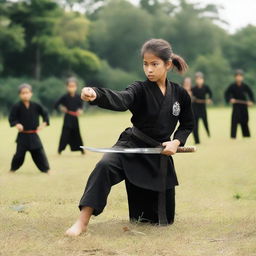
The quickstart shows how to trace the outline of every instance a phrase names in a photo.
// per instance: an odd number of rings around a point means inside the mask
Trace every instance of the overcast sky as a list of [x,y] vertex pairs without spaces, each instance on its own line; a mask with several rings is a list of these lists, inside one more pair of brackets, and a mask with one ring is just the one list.
[[233,32],[240,28],[250,24],[256,25],[256,0],[190,0],[190,2],[202,3],[203,4],[214,3],[214,4],[223,6],[225,8],[220,10],[220,17],[225,20],[229,23],[229,25],[225,25],[225,28],[229,30],[231,32]]
[[[210,3],[218,5],[223,7],[223,9],[220,9],[220,18],[228,22],[230,24],[228,25],[221,25],[230,32],[233,33],[238,29],[242,27],[244,27],[250,24],[256,25],[256,0],[188,0],[188,1],[196,3],[200,3],[203,5],[209,4]],[[129,0],[132,2],[136,4],[140,1],[138,0]],[[175,0],[171,0],[169,1],[173,1]]]

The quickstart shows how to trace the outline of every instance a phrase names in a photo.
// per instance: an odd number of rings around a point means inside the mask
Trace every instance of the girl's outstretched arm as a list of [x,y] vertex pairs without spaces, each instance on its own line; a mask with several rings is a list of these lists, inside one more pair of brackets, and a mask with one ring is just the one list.
[[136,84],[132,84],[122,91],[117,91],[105,88],[87,87],[85,87],[82,91],[81,98],[86,101],[90,101],[91,106],[92,105],[96,105],[102,108],[103,108],[116,111],[126,111],[132,106],[139,91],[139,86]]

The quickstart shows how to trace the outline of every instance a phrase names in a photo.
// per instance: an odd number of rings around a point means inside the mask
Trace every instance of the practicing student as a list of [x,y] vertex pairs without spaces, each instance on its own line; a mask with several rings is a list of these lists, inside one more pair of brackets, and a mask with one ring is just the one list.
[[233,107],[231,123],[231,138],[236,138],[237,128],[238,124],[240,124],[241,125],[243,137],[250,137],[250,133],[248,125],[249,117],[248,110],[248,106],[252,106],[254,101],[254,96],[252,91],[248,85],[243,82],[244,80],[244,74],[243,70],[236,70],[235,75],[235,82],[230,85],[225,92],[225,99],[227,103],[229,103],[233,104]]
[[71,151],[81,151],[82,154],[84,154],[84,150],[79,147],[84,145],[83,143],[80,132],[78,116],[82,114],[83,105],[83,101],[81,99],[80,95],[77,94],[77,80],[74,78],[69,78],[66,82],[67,93],[64,95],[56,102],[55,107],[57,110],[59,107],[61,111],[65,113],[63,126],[59,144],[58,151],[59,155],[65,149],[68,144],[70,147]]
[[195,75],[195,85],[192,89],[193,101],[192,107],[193,105],[193,109],[195,120],[195,126],[193,132],[195,143],[198,144],[200,143],[199,134],[199,120],[202,119],[205,128],[207,133],[208,137],[210,137],[209,124],[208,126],[207,113],[206,104],[208,104],[212,103],[212,93],[209,87],[205,84],[204,80],[204,76],[202,72],[197,72]]
[[[158,155],[136,154],[119,154],[107,153],[97,165],[91,174],[79,205],[81,212],[79,218],[71,228],[66,231],[66,235],[76,236],[87,229],[91,215],[100,215],[106,205],[108,195],[113,185],[125,180],[128,197],[130,220],[144,221],[164,225],[173,223],[175,210],[175,187],[178,183],[171,155],[175,154],[179,145],[184,145],[187,138],[193,129],[193,117],[190,97],[183,88],[167,79],[167,72],[174,67],[180,74],[187,69],[187,64],[181,57],[174,54],[169,43],[161,39],[151,39],[142,46],[141,53],[143,60],[143,65],[147,80],[143,82],[135,82],[122,91],[116,91],[108,89],[87,87],[82,90],[82,99],[102,108],[118,111],[131,110],[133,127],[125,130],[120,136],[115,146],[120,147],[155,147],[164,146],[163,153]],[[175,130],[178,121],[180,126]],[[173,139],[169,139],[174,132]]]
[[192,96],[192,79],[189,77],[185,77],[182,83],[182,87],[186,90],[190,97],[192,98],[193,94]]
[[[9,117],[9,122],[11,127],[15,126],[18,130],[18,135],[16,140],[17,146],[16,152],[12,159],[10,172],[14,172],[20,168],[24,161],[26,152],[29,151],[31,155],[34,162],[41,172],[49,173],[49,165],[43,146],[39,137],[37,133],[49,124],[49,119],[48,114],[44,108],[39,104],[31,101],[32,93],[32,87],[28,84],[21,84],[19,87],[19,92],[20,102],[16,103],[12,108]],[[39,119],[40,115],[43,119],[43,123],[39,126]]]

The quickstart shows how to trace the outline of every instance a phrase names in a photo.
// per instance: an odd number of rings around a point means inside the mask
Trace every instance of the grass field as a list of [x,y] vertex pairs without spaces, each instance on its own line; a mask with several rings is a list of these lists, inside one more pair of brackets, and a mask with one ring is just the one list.
[[[52,119],[50,127],[42,131],[40,135],[44,143],[53,172],[51,176],[40,173],[32,162],[28,154],[24,166],[14,174],[8,174],[11,158],[15,150],[15,142],[16,130],[9,128],[6,120],[1,120],[0,127],[0,256],[53,256],[115,255],[208,256],[230,255],[241,256],[251,256],[256,255],[256,109],[251,109],[251,118],[250,125],[252,132],[252,138],[242,140],[240,130],[237,141],[230,141],[229,136],[230,109],[220,108],[209,110],[210,125],[212,136],[209,140],[202,130],[201,135],[203,143],[198,148],[198,152],[194,154],[181,154],[174,157],[180,185],[177,189],[177,207],[176,221],[174,225],[160,228],[147,225],[133,225],[128,222],[128,215],[126,194],[123,182],[114,187],[108,201],[108,205],[103,214],[92,220],[88,233],[76,238],[70,238],[63,235],[66,228],[72,224],[79,213],[77,205],[84,188],[85,183],[89,174],[101,155],[94,153],[89,153],[85,156],[66,150],[60,157],[56,153],[62,121],[59,117]],[[119,113],[105,112],[103,113],[91,113],[81,119],[81,128],[83,137],[87,145],[94,146],[111,146],[115,141],[122,130],[129,125],[129,113]],[[124,232],[123,227],[128,227],[129,231]],[[187,144],[193,144],[192,137]]]

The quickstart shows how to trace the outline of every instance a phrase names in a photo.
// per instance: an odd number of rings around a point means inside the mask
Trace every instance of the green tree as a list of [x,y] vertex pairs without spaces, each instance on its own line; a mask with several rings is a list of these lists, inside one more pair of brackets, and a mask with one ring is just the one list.
[[0,74],[4,69],[4,60],[9,57],[7,56],[11,53],[13,53],[20,52],[25,46],[24,33],[24,29],[18,24],[12,24],[11,19],[10,21],[8,9],[9,4],[7,1],[3,1],[1,2],[0,3]]
[[168,14],[168,15],[172,14],[177,7],[178,7],[177,5],[172,3],[174,1],[164,0],[140,0],[139,2],[142,9],[144,9],[150,13],[153,14],[159,14],[160,12],[163,14]]
[[42,71],[42,64],[45,50],[47,50],[48,42],[54,36],[52,32],[55,25],[62,12],[57,4],[50,0],[31,0],[29,1],[24,1],[18,2],[12,5],[11,10],[11,17],[13,24],[20,24],[24,28],[25,32],[26,47],[23,52],[19,57],[17,61],[17,67],[21,72],[25,71],[25,73],[30,75],[33,74],[36,79],[40,79]]
[[56,25],[55,28],[54,33],[56,36],[60,36],[63,41],[64,41],[66,46],[69,48],[76,47],[87,48],[88,46],[88,42],[89,30],[91,22],[82,15],[78,13],[70,12],[65,12],[58,20]]
[[117,90],[122,90],[124,89],[130,84],[134,81],[139,80],[139,79],[138,75],[130,72],[129,73],[119,68],[113,68],[105,61],[103,61],[102,66],[99,71],[96,77],[94,77],[94,80],[90,81],[93,84],[100,87],[105,87]]
[[103,6],[105,1],[103,0],[55,0],[55,1],[66,9],[70,11],[80,10],[82,12],[87,13],[85,14],[90,15],[92,14],[102,6]]
[[32,75],[38,80],[43,76],[52,76],[50,75],[63,76],[72,73],[78,72],[83,73],[94,72],[99,68],[100,62],[96,55],[88,50],[88,33],[90,22],[82,15],[78,13],[65,13],[63,9],[52,0],[32,0],[28,1],[14,3],[11,9],[11,16],[13,24],[19,24],[24,28],[25,32],[26,47],[22,53],[9,56],[9,71],[13,70],[17,71],[16,75]]
[[152,18],[147,12],[136,7],[124,0],[111,0],[106,6],[99,11],[97,18],[92,27],[91,36],[91,49],[97,53],[102,58],[107,60],[112,67],[124,69],[127,72],[133,72],[138,70],[139,49],[143,42],[152,36]]
[[226,32],[218,26],[214,24],[213,17],[217,18],[217,12],[215,7],[213,6],[200,7],[195,4],[189,3],[184,0],[180,0],[180,4],[179,8],[173,15],[169,25],[170,29],[166,31],[165,35],[161,35],[169,41],[172,42],[174,46],[174,50],[182,55],[191,63],[200,55],[204,55],[215,52],[217,49],[221,48],[222,43],[228,36]]
[[[48,41],[51,45],[46,49],[48,49],[46,53],[48,56],[54,58],[57,54],[59,61],[55,74],[61,75],[68,74],[76,73],[85,79],[87,77],[90,75],[94,75],[100,67],[100,61],[98,57],[92,52],[88,50],[89,44],[89,29],[91,24],[89,20],[82,15],[78,13],[70,12],[66,12],[58,21],[55,26],[54,31],[55,37]],[[48,74],[52,73],[52,67],[48,68]]]
[[230,36],[229,40],[226,40],[226,41],[223,45],[225,57],[229,59],[232,67],[234,69],[241,68],[245,70],[245,71],[253,69],[255,70],[256,53],[255,49],[256,35],[256,26],[255,26],[250,25],[246,27],[241,29],[235,33],[236,34]]

